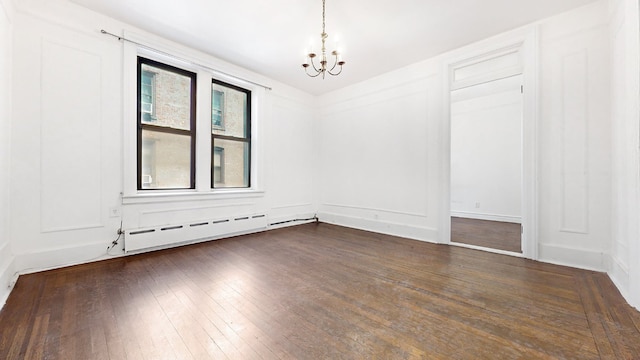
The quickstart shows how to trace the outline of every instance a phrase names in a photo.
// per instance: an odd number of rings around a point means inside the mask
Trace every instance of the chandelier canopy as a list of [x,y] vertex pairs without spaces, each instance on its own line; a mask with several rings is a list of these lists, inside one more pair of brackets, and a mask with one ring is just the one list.
[[[342,59],[340,54],[337,49],[332,51],[330,55],[333,55],[333,65],[329,68],[326,53],[326,48],[325,43],[328,36],[325,30],[325,0],[322,0],[322,23],[321,44],[322,42],[321,54],[317,54],[312,51],[306,54],[305,61],[302,65],[307,75],[311,77],[317,77],[321,75],[324,80],[326,73],[333,76],[339,75],[342,71],[342,66],[346,63]],[[319,66],[316,65],[315,60],[318,56],[320,57]],[[339,67],[337,71],[335,67]]]

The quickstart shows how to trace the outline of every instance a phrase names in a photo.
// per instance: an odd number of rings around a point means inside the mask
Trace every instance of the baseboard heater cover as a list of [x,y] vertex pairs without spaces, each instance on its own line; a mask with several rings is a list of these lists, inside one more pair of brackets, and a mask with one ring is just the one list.
[[198,240],[215,239],[242,233],[253,231],[263,230],[267,228],[268,223],[266,214],[256,214],[254,215],[234,217],[226,219],[217,219],[209,221],[196,221],[191,223],[166,225],[155,227],[132,229],[125,230],[125,252],[137,252],[142,250],[163,247],[170,245],[192,242]]

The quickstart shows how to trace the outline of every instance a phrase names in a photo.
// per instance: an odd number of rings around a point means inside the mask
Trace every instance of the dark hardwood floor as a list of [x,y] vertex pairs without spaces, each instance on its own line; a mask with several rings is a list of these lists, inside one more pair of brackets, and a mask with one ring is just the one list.
[[0,359],[575,359],[640,359],[640,314],[627,305],[606,275],[463,248],[431,244],[325,224],[311,224],[22,276],[0,314]]
[[455,217],[451,217],[451,241],[466,244],[518,253],[522,253],[521,242],[521,224],[473,219]]

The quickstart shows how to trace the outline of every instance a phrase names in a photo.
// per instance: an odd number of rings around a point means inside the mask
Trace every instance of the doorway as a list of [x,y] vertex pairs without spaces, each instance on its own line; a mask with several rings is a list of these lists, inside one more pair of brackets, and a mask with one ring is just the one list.
[[[538,64],[537,29],[510,32],[507,36],[472,45],[455,52],[443,64],[447,73],[444,104],[443,151],[446,155],[443,164],[443,180],[442,204],[443,208],[441,242],[448,244],[468,247],[538,260],[538,250],[537,182],[538,176],[537,154],[538,92]],[[518,110],[512,117],[517,118],[520,129],[518,157],[520,170],[516,176],[520,177],[519,191],[508,199],[511,205],[503,203],[503,210],[513,205],[514,198],[519,204],[520,213],[493,213],[491,217],[481,218],[462,213],[465,209],[456,209],[455,201],[460,201],[451,178],[456,172],[456,155],[452,151],[452,144],[456,141],[457,113],[452,116],[452,111],[468,112],[467,118],[472,118],[474,105],[478,109],[496,107],[511,107]],[[514,235],[519,248],[501,249],[491,243],[467,244],[467,240],[460,241],[453,232],[452,218],[485,221],[501,222],[510,229],[502,231]],[[482,198],[478,201],[466,199],[466,212],[479,213],[490,205],[487,199]],[[480,238],[479,234],[486,234],[490,239],[495,237],[488,228],[496,232],[496,227],[484,227],[468,229],[472,226],[467,224],[464,230],[473,235],[474,240]],[[481,134],[473,130],[463,134],[473,141]],[[489,134],[500,132],[501,128],[484,127]],[[515,191],[504,188],[502,192]],[[468,166],[461,171],[470,171]],[[473,172],[469,177],[474,178]]]
[[522,169],[523,157],[522,134],[523,103],[522,88],[522,75],[518,74],[505,78],[496,79],[451,91],[450,102],[451,126],[451,243],[461,244],[522,254],[521,226],[522,222]]

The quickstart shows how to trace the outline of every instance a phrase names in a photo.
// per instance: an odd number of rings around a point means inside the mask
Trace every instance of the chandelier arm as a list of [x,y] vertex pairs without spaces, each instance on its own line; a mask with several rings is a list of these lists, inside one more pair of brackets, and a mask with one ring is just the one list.
[[332,67],[328,70],[330,72],[335,69],[335,68],[338,64],[338,56],[336,53],[334,56],[334,63]]
[[305,67],[305,72],[308,76],[312,77],[316,77],[320,75],[323,72],[319,70],[315,67],[315,65],[312,58],[310,62],[311,64],[311,68],[312,66],[315,73],[314,74],[310,74],[308,68],[309,67]]
[[339,75],[342,71],[342,65],[340,65],[340,68],[338,72],[336,73],[331,72],[331,70],[332,70],[334,69],[329,70],[328,73],[333,76],[335,76]]
[[314,78],[319,76],[322,72],[316,72],[316,74],[314,75],[310,74],[305,68],[305,73],[310,77]]
[[314,70],[315,71],[318,73],[322,72],[322,69],[320,69],[316,68],[313,58],[310,61],[310,63]]

